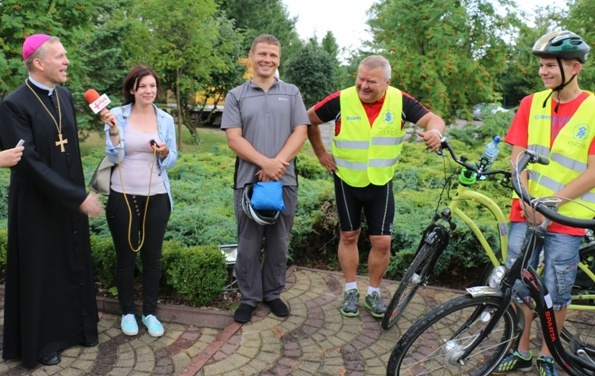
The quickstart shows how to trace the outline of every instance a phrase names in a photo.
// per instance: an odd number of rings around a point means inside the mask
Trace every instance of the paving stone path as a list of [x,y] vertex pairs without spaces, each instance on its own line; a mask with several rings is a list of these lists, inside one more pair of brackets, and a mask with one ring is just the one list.
[[[99,345],[93,348],[75,347],[62,352],[62,362],[56,366],[39,366],[32,370],[23,369],[18,361],[0,361],[0,375],[213,375],[334,375],[385,375],[387,362],[395,343],[413,322],[431,307],[457,296],[458,291],[428,287],[422,289],[415,297],[401,320],[389,331],[382,330],[378,321],[363,309],[358,318],[345,318],[339,312],[344,281],[340,273],[292,267],[288,271],[288,283],[282,297],[291,307],[291,316],[279,318],[271,314],[268,308],[262,305],[258,307],[251,322],[242,326],[232,321],[232,313],[179,307],[160,306],[158,315],[164,322],[166,333],[162,338],[151,338],[142,324],[138,336],[129,337],[122,334],[119,328],[119,316],[115,302],[100,302]],[[398,282],[384,281],[382,294],[387,300],[398,286]],[[359,291],[366,291],[368,280],[363,277],[358,279]],[[3,308],[0,314],[3,323]]]

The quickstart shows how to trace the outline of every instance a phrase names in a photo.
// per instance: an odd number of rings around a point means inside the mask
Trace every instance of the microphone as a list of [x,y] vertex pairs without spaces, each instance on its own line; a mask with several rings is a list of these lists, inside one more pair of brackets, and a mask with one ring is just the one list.
[[[98,92],[94,89],[89,89],[84,93],[84,97],[85,101],[89,104],[89,106],[95,114],[99,113],[104,109],[106,109],[107,105],[112,103],[106,94],[100,96]],[[113,125],[117,125],[114,118],[111,122]]]
[[98,92],[94,89],[89,89],[84,93],[84,97],[89,106],[95,114],[99,113],[102,110],[108,106],[111,102],[106,93],[100,96]]

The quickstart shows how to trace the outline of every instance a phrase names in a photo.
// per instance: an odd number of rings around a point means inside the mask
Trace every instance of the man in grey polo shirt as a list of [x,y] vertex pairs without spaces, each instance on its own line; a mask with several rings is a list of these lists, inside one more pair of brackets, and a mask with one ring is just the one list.
[[[235,322],[244,323],[250,321],[253,311],[260,302],[267,304],[276,316],[283,317],[289,315],[289,308],[279,297],[285,286],[288,244],[297,204],[297,174],[295,166],[295,158],[307,137],[308,116],[299,90],[296,86],[278,80],[275,76],[280,60],[280,44],[277,38],[264,33],[254,40],[249,53],[249,58],[253,71],[252,79],[229,92],[226,97],[221,129],[225,130],[229,146],[237,155],[234,184],[234,206],[238,228],[238,253],[235,268],[236,276],[241,296],[241,303],[234,315]],[[281,181],[283,185],[283,197],[285,208],[272,224],[265,224],[261,221],[256,221],[250,213],[246,213],[242,204],[244,187],[256,181]],[[264,248],[264,258],[261,267],[260,252]]]

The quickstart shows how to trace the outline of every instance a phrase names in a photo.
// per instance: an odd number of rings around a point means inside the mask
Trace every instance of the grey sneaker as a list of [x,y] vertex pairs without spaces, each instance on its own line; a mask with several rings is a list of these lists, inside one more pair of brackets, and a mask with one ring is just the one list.
[[386,306],[384,302],[381,297],[380,293],[376,292],[372,292],[371,294],[367,294],[364,301],[364,307],[368,309],[373,317],[378,318],[382,318],[386,311]]
[[359,316],[359,309],[358,305],[359,297],[359,291],[356,289],[352,289],[344,292],[344,298],[343,303],[340,310],[343,315],[349,317],[355,317]]

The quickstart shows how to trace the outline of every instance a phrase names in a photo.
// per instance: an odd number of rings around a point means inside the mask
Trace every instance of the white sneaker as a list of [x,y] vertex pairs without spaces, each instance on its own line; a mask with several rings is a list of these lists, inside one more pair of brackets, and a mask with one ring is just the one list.
[[122,315],[121,325],[121,329],[124,334],[129,336],[133,336],[138,334],[138,327],[136,319],[134,315],[135,314],[129,314],[125,315]]

